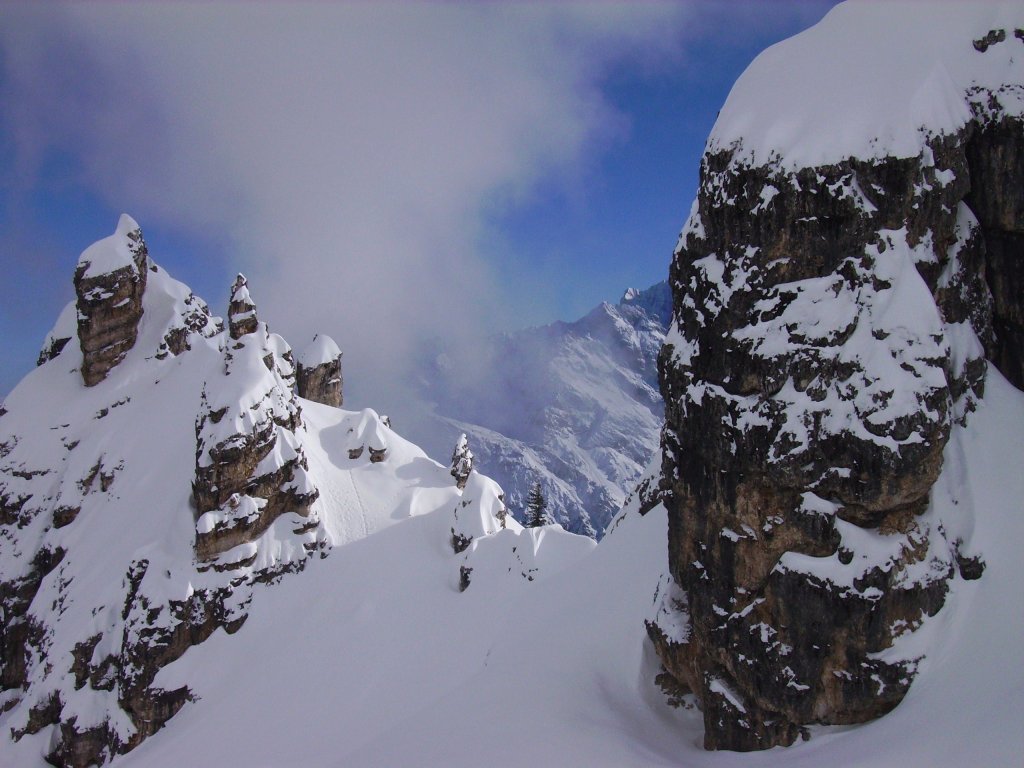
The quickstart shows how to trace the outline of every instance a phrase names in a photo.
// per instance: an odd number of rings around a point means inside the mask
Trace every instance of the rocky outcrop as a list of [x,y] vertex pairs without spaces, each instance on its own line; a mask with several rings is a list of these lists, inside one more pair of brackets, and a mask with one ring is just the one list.
[[338,408],[343,406],[343,382],[341,362],[342,353],[332,338],[324,334],[316,334],[312,342],[301,354],[298,361],[296,382],[299,396],[303,398]]
[[450,473],[456,482],[456,486],[462,491],[465,487],[468,479],[473,469],[474,457],[472,452],[468,446],[468,440],[466,434],[462,433],[457,441],[452,454],[450,466]]
[[177,357],[191,349],[193,338],[196,335],[209,339],[223,331],[223,322],[218,318],[212,318],[207,303],[187,290],[181,298],[181,305],[174,321],[166,331],[155,355],[156,359],[164,359],[170,355]]
[[[49,729],[47,760],[61,766],[98,765],[132,749],[163,726],[192,696],[187,686],[166,690],[155,683],[158,671],[221,628],[231,634],[244,623],[253,585],[299,568],[326,545],[310,506],[318,495],[306,473],[301,413],[293,389],[296,375],[289,345],[260,322],[241,275],[233,288],[228,334],[200,298],[148,259],[137,225],[125,215],[115,234],[84,251],[75,276],[79,299],[65,308],[44,344],[37,376],[46,381],[78,369],[95,384],[133,348],[132,370],[144,373],[106,400],[52,403],[25,386],[16,391],[15,415],[6,419],[0,452],[0,706],[16,740]],[[193,510],[186,496],[168,501],[168,484],[154,501],[195,522],[195,555],[141,545],[151,535],[134,529],[135,513],[115,521],[165,469],[157,457],[165,440],[196,451]],[[121,543],[95,540],[106,535],[124,539],[133,559],[126,567],[96,557]],[[140,421],[158,426],[149,450],[138,456],[131,447],[148,438],[136,428]],[[76,568],[87,567],[95,582],[76,598]],[[77,327],[82,340],[84,365],[67,349]],[[206,371],[206,387],[192,394]],[[275,540],[261,549],[261,535]],[[158,413],[145,403],[161,403]]]
[[[83,355],[81,373],[86,386],[93,386],[103,380],[109,371],[118,364],[135,344],[139,322],[143,312],[142,300],[146,285],[148,268],[147,249],[138,225],[128,214],[122,214],[114,234],[94,244],[81,255],[74,277],[78,314],[78,337]],[[40,357],[41,362],[59,354],[65,342],[56,338]]]
[[[985,276],[994,301],[993,332],[989,357],[1007,378],[1019,388],[1024,388],[1024,289],[1024,196],[1020,192],[1020,181],[1024,176],[1024,120],[994,111],[969,136],[966,146],[966,157],[970,171],[971,187],[965,199],[978,220],[985,247]],[[986,112],[992,105],[986,104],[977,108]]]
[[[255,542],[283,512],[291,512],[307,518],[318,493],[307,476],[308,464],[297,433],[302,431],[301,411],[287,377],[291,372],[290,350],[259,321],[243,275],[239,275],[233,287],[228,319],[230,333],[224,348],[225,363],[223,378],[207,382],[196,424],[196,471],[192,494],[196,509],[196,555],[201,560],[210,560],[240,545]],[[244,558],[228,565],[240,565],[255,554],[246,551]]]
[[[1020,119],[1001,116],[1016,109],[1017,90],[975,88],[960,95],[970,111],[955,130],[920,129],[917,154],[879,152],[795,168],[780,149],[758,163],[746,137],[712,140],[702,159],[699,194],[670,267],[676,315],[658,363],[666,413],[660,493],[669,511],[669,565],[648,631],[664,667],[661,683],[674,696],[694,694],[704,714],[706,749],[752,750],[791,744],[809,723],[854,724],[885,714],[901,701],[916,674],[916,660],[882,655],[941,608],[965,546],[929,510],[929,492],[939,474],[950,430],[965,422],[983,392],[986,347],[1012,379],[1020,363],[1020,234]],[[978,569],[959,569],[963,577],[978,577]]]
[[228,318],[230,339],[237,340],[248,334],[256,332],[258,325],[258,320],[256,307],[249,293],[247,281],[244,275],[238,274],[233,284],[229,303]]

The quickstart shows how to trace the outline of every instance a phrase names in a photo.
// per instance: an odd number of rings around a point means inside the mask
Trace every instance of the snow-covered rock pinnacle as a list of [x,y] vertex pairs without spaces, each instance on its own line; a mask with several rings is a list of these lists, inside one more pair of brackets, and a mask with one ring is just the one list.
[[731,92],[703,156],[698,197],[681,235],[670,272],[676,313],[660,358],[661,389],[667,405],[660,494],[669,510],[669,562],[661,617],[649,625],[672,694],[694,693],[703,709],[707,748],[750,750],[792,743],[809,723],[858,723],[886,713],[902,700],[915,676],[917,661],[898,652],[924,620],[941,609],[953,577],[977,578],[984,567],[970,543],[973,512],[965,505],[952,516],[940,516],[929,503],[951,433],[965,425],[983,394],[987,353],[1021,385],[1019,332],[1023,219],[1019,191],[1024,175],[1024,38],[1020,4],[849,2],[834,9],[819,25],[763,53]]
[[297,384],[299,397],[339,408],[343,406],[343,380],[341,362],[342,352],[333,339],[325,334],[316,334],[311,342],[298,357]]
[[[114,234],[93,244],[81,254],[74,276],[78,312],[77,331],[83,358],[81,373],[86,386],[93,386],[106,378],[108,372],[122,360],[135,343],[143,307],[142,297],[146,287],[148,271],[147,250],[139,225],[128,214],[122,214]],[[51,344],[45,355],[60,351]]]
[[460,490],[465,488],[466,483],[473,470],[474,456],[468,445],[468,440],[466,434],[462,433],[457,441],[452,453],[450,473],[455,480],[457,486]]
[[[282,514],[289,513],[305,519],[310,517],[310,507],[319,494],[308,475],[308,463],[301,443],[304,433],[300,407],[277,359],[288,347],[270,333],[265,323],[255,321],[255,327],[224,347],[225,363],[223,375],[206,381],[196,425],[196,472],[192,490],[197,512],[196,531],[196,553],[200,560],[209,560],[244,545],[253,545]],[[231,296],[231,307],[242,305],[256,317],[243,277],[238,276]],[[254,560],[258,554],[254,546],[249,546],[234,560],[221,563],[221,568],[229,569]],[[316,519],[299,524],[300,529],[316,528]],[[232,319],[232,328],[241,326],[237,313]]]
[[229,330],[231,338],[237,340],[243,336],[256,331],[259,323],[255,304],[252,299],[248,289],[248,285],[246,277],[239,272],[233,284],[229,301],[228,316]]

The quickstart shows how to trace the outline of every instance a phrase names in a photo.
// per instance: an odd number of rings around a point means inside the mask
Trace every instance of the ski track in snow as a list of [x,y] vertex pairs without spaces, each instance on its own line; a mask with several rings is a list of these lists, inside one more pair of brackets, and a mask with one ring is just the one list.
[[358,489],[358,487],[355,481],[354,473],[350,471],[347,473],[355,495],[363,527],[363,537],[370,535],[370,527],[367,516],[366,508]]

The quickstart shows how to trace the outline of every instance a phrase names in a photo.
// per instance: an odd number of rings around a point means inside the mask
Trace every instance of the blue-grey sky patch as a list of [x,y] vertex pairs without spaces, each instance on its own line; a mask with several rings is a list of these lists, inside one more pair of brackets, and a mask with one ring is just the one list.
[[353,392],[383,396],[422,337],[500,329],[571,317],[633,283],[648,284],[664,278],[675,236],[692,198],[702,141],[733,77],[759,49],[818,20],[829,3],[585,3],[540,4],[114,3],[0,4],[0,264],[7,279],[0,292],[0,393],[22,377],[62,303],[72,298],[70,277],[78,252],[112,230],[122,210],[139,220],[157,260],[222,312],[231,275],[245,270],[263,318],[300,348],[319,330],[331,334],[343,348]]

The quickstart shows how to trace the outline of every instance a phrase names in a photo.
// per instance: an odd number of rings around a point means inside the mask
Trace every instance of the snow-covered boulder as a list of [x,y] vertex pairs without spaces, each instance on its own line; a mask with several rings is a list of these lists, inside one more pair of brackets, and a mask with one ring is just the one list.
[[884,714],[902,701],[915,675],[916,661],[879,656],[942,608],[950,579],[980,573],[969,544],[970,519],[939,519],[928,506],[951,430],[965,423],[984,391],[986,348],[1014,379],[1021,348],[1012,324],[1020,305],[1019,267],[997,277],[1015,286],[1010,307],[985,279],[1011,257],[1019,265],[1021,218],[1008,212],[1024,178],[1020,157],[1024,140],[1024,43],[1013,31],[1024,26],[1020,5],[849,3],[837,7],[816,27],[763,53],[737,82],[710,137],[702,162],[699,195],[681,235],[670,272],[676,313],[659,362],[666,408],[661,489],[669,511],[670,601],[649,628],[673,689],[694,692],[705,713],[705,747],[746,750],[793,743],[808,723],[856,723]]
[[316,334],[310,344],[303,350],[298,359],[297,384],[299,397],[339,408],[343,405],[343,381],[341,364],[342,352],[332,338],[324,334]]

